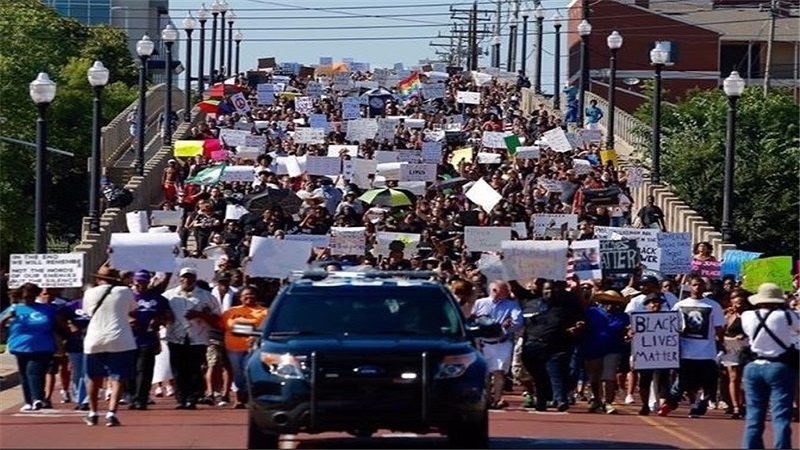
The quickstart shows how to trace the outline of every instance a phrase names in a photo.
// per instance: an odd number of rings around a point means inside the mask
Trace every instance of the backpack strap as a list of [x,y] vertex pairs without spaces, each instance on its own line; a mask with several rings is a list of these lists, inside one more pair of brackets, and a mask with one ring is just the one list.
[[100,299],[93,309],[92,312],[91,317],[94,317],[95,314],[104,302],[105,300],[113,289],[114,285],[111,285],[105,292]]
[[[763,329],[771,338],[774,342],[780,346],[783,350],[787,351],[791,348],[776,336],[775,333],[766,326],[766,321],[770,314],[776,310],[770,310],[767,315],[762,318],[758,310],[754,310],[755,314],[758,318],[759,322],[753,337],[751,341],[757,336],[759,331]],[[785,311],[787,319],[788,319],[791,326],[791,319],[789,316],[788,311]]]

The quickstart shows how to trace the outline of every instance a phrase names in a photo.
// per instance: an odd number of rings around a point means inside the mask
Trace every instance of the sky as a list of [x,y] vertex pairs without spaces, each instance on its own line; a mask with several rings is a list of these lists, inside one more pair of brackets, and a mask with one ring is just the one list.
[[[450,5],[457,9],[469,9],[472,5],[472,1],[416,0],[283,0],[278,1],[256,0],[227,0],[236,15],[234,29],[241,30],[244,37],[241,46],[241,70],[256,68],[258,58],[274,56],[278,62],[296,62],[308,65],[318,63],[320,57],[332,57],[336,62],[349,57],[356,61],[370,63],[371,67],[391,67],[398,62],[404,63],[405,67],[413,67],[423,59],[438,60],[435,50],[443,51],[447,48],[429,46],[431,42],[449,45],[450,41],[446,38],[436,39],[440,35],[449,36],[452,23]],[[554,39],[551,18],[557,9],[563,18],[567,17],[566,0],[542,0],[545,11],[542,72],[542,87],[545,92],[551,93],[553,89],[553,57]],[[498,1],[503,7],[501,31],[501,67],[505,68],[508,49],[508,17],[515,1],[511,0],[478,0],[478,9],[492,11],[486,24],[491,30],[495,20]],[[182,29],[182,21],[190,10],[195,18],[202,0],[170,0],[170,13],[177,27]],[[530,10],[527,68],[531,78],[534,70],[535,32],[532,0],[520,0],[521,7]],[[566,21],[562,19],[562,80],[566,69]],[[485,37],[480,45],[485,52],[490,52],[491,38],[490,34]],[[481,65],[489,65],[491,57],[487,54],[481,58]],[[210,39],[211,20],[208,21],[206,35]],[[205,0],[206,7],[210,8],[214,0]],[[519,68],[521,56],[518,50],[517,63]],[[200,33],[196,31],[192,38],[197,39]]]

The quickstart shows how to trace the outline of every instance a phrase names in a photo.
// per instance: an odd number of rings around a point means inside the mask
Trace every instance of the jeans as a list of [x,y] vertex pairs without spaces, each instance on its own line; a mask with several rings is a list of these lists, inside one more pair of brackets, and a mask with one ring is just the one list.
[[20,384],[22,385],[25,404],[31,405],[36,401],[40,401],[45,399],[45,377],[54,354],[47,352],[38,352],[22,353],[14,353],[17,360],[20,379]]
[[80,353],[68,353],[71,369],[71,375],[72,393],[77,403],[80,404],[88,403],[88,397],[86,385],[85,356],[81,351]]
[[765,448],[763,437],[767,410],[771,403],[771,411],[774,442],[774,448],[781,449],[792,449],[791,429],[792,411],[794,391],[797,387],[798,376],[796,370],[783,363],[755,361],[746,365],[743,372],[743,385],[746,403],[746,420],[743,438],[742,447],[748,449]]
[[549,387],[554,401],[559,405],[568,404],[567,393],[570,387],[569,371],[573,350],[554,353],[541,352],[529,347],[523,349],[522,357],[523,363],[533,378],[536,391],[536,406],[540,408],[546,404],[548,397],[547,387]]
[[[152,382],[156,355],[155,351],[157,347],[153,346],[143,346],[136,349],[135,373],[134,377],[128,381],[128,390],[134,403],[141,405],[147,405],[149,400],[149,393],[152,386]],[[154,345],[160,346],[160,342]]]
[[228,359],[230,363],[233,376],[233,381],[235,384],[237,391],[237,397],[240,401],[240,403],[244,403],[246,400],[247,389],[246,380],[246,367],[248,352],[228,351],[227,352]]
[[206,345],[193,345],[169,343],[168,345],[170,352],[170,363],[173,373],[176,391],[176,401],[180,404],[190,403],[195,404],[203,394],[205,387],[203,366],[206,361]]

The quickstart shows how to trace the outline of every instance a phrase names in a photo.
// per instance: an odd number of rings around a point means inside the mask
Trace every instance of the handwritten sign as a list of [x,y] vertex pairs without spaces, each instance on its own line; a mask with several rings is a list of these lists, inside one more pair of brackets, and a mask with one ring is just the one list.
[[254,166],[244,165],[235,165],[233,166],[226,166],[220,178],[220,181],[227,182],[233,182],[252,183],[255,178]]
[[332,227],[330,231],[330,247],[332,255],[364,255],[366,248],[365,227]]
[[458,91],[456,97],[457,103],[478,105],[481,101],[481,96],[480,92]]
[[310,243],[313,247],[318,248],[324,248],[330,246],[330,235],[300,234],[289,234],[284,237],[285,240],[290,241],[298,241]]
[[635,370],[654,369],[671,369],[679,367],[680,359],[680,313],[676,311],[668,312],[639,312],[631,314],[631,328],[633,332],[632,345],[632,365]]
[[316,98],[320,98],[323,93],[323,87],[321,83],[317,82],[309,82],[306,87],[306,93],[309,97]]
[[400,181],[412,181],[435,182],[437,173],[437,164],[423,164],[407,163],[401,165],[399,177]]
[[490,148],[506,149],[505,137],[513,135],[511,132],[497,132],[485,131],[482,135],[481,143],[483,147]]
[[[183,218],[183,211],[152,210],[151,217],[150,221],[152,226],[180,226]],[[252,169],[251,172],[252,175]]]
[[511,239],[511,227],[490,227],[466,226],[464,229],[464,242],[468,251],[476,252],[489,251],[497,251],[503,241]]
[[577,214],[533,214],[531,226],[533,230],[533,237],[539,237],[552,236],[561,238],[565,238],[570,230],[577,230],[578,218]]
[[422,147],[422,162],[425,163],[439,164],[442,160],[442,142],[423,142]]
[[312,156],[308,155],[306,161],[306,172],[310,175],[318,175],[322,176],[329,175],[337,175],[341,173],[341,166],[342,160],[337,157],[332,157]]
[[443,83],[427,83],[422,86],[422,95],[426,100],[444,98],[446,91],[446,85]]
[[258,105],[266,106],[273,105],[275,100],[275,94],[276,92],[275,85],[271,83],[261,83],[257,85],[257,101]]
[[662,273],[671,275],[688,273],[691,269],[692,253],[692,242],[690,233],[676,233],[662,232],[657,235],[657,244],[660,249],[660,263],[659,268]]
[[342,99],[342,118],[345,120],[350,120],[359,119],[361,116],[361,112],[360,107],[359,100],[360,99],[356,98],[349,97]]
[[792,268],[792,256],[776,256],[767,258],[758,259],[742,262],[742,287],[752,292],[756,292],[762,283],[774,283],[781,287],[786,292],[795,290],[792,285],[793,277],[791,272]]
[[660,271],[660,250],[658,244],[658,235],[661,231],[654,229],[619,227],[611,227],[595,226],[595,237],[604,240],[613,240],[632,239],[636,240],[641,256],[641,261],[645,268],[654,271]]
[[600,249],[603,273],[607,275],[628,275],[634,273],[638,268],[640,264],[640,256],[636,240],[628,239],[622,240],[600,240]]
[[51,253],[47,254],[10,254],[9,287],[15,289],[26,283],[33,283],[42,288],[66,288],[83,286],[84,268],[84,253]]
[[540,148],[537,146],[521,146],[516,148],[515,158],[520,159],[536,159],[540,158]]
[[559,128],[554,128],[554,129],[547,131],[543,134],[544,137],[551,149],[557,152],[568,152],[572,150],[573,146],[570,142],[565,133],[563,129]]
[[718,261],[702,261],[693,259],[691,263],[691,272],[695,274],[713,279],[717,279],[721,278],[721,263]]
[[503,241],[501,245],[503,256],[503,266],[509,278],[522,282],[540,278],[556,280],[565,280],[567,273],[567,261],[568,241],[563,240],[555,241]]
[[502,196],[490,185],[481,177],[465,194],[468,199],[482,208],[485,212],[490,213],[498,203],[502,200]]
[[307,268],[307,262],[311,255],[312,246],[311,242],[271,239],[253,235],[251,242],[249,256],[251,260],[247,263],[245,270],[251,277],[282,278],[288,277],[293,270],[303,270]]

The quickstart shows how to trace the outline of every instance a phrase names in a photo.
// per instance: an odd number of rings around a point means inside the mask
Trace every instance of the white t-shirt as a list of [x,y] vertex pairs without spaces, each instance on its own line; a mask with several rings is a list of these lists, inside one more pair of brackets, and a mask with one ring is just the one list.
[[784,345],[796,345],[798,335],[800,335],[800,317],[796,311],[788,310],[776,310],[770,313],[769,309],[758,309],[743,312],[741,318],[742,327],[745,333],[751,340],[750,344],[753,351],[759,355],[769,357],[776,357],[782,354],[785,350],[762,328],[756,337],[752,339],[760,320],[756,317],[756,310],[763,320],[765,318],[766,326],[781,340]]
[[192,292],[184,292],[179,286],[164,292],[164,297],[168,299],[175,318],[167,327],[167,341],[171,343],[183,344],[188,336],[190,345],[208,345],[210,325],[201,318],[186,319],[185,315],[189,310],[200,311],[207,310],[212,314],[219,316],[222,312],[220,303],[214,298],[211,292],[195,287]]
[[[646,297],[645,293],[640,295],[633,297],[627,305],[626,304],[625,312],[629,314],[636,312],[647,312],[649,311],[644,303]],[[670,292],[662,292],[661,293],[665,301],[661,306],[661,311],[671,311],[678,302],[678,298]]]
[[129,351],[137,348],[135,338],[129,320],[129,313],[135,311],[137,307],[133,292],[130,288],[121,286],[114,286],[103,302],[92,315],[96,306],[111,285],[100,285],[89,289],[83,295],[83,308],[86,314],[91,315],[91,319],[87,328],[84,343],[84,353],[93,354],[109,352],[114,353]]
[[714,360],[717,354],[716,339],[716,327],[723,327],[726,323],[724,313],[720,305],[714,300],[705,298],[699,299],[688,298],[678,302],[671,310],[680,312],[682,330],[680,340],[680,358],[696,360]]

